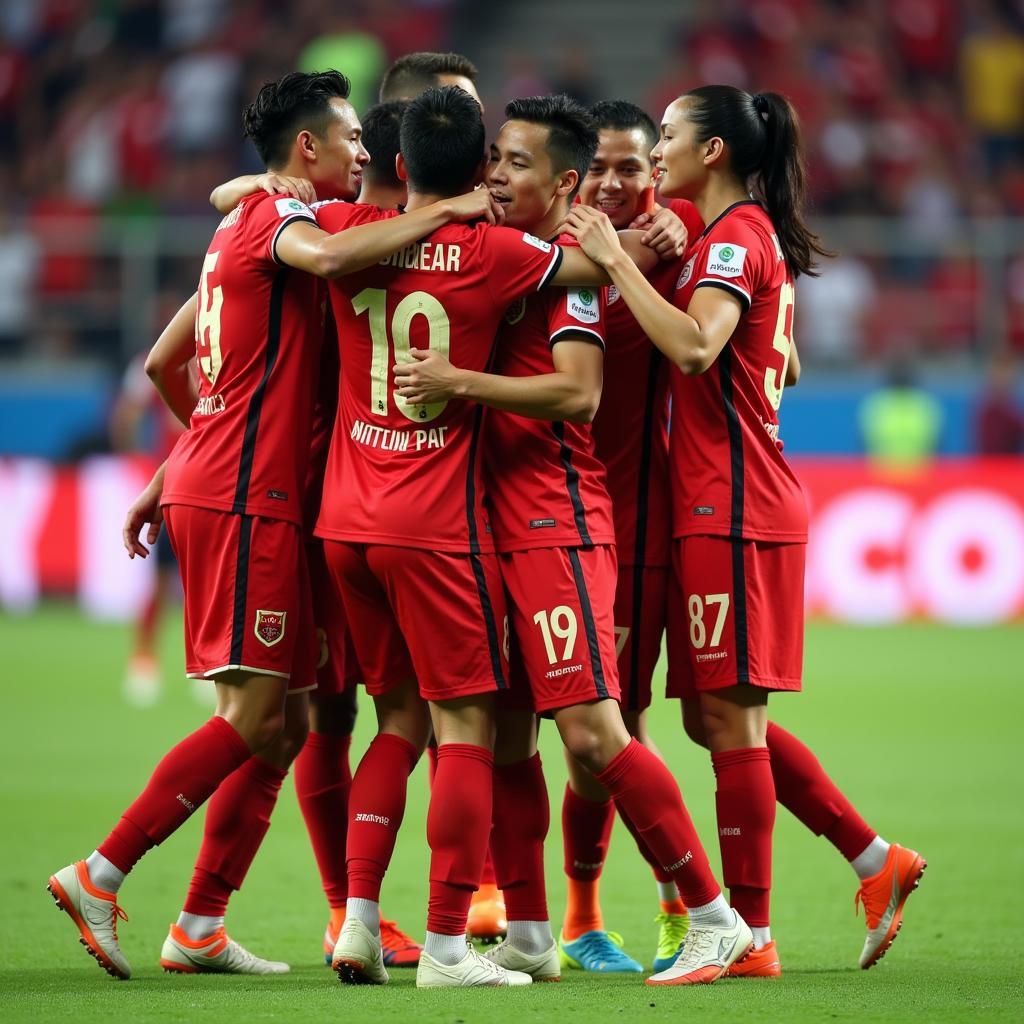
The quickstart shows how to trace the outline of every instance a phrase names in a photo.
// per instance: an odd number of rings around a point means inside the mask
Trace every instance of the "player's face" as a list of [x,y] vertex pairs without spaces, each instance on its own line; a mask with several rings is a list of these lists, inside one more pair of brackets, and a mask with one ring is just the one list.
[[540,224],[547,216],[555,202],[562,177],[554,172],[546,147],[550,130],[545,126],[513,120],[503,126],[496,141],[490,148],[490,155],[485,175],[485,181],[492,195],[505,211],[505,223],[509,226],[528,231]]
[[681,97],[668,106],[664,114],[659,141],[652,151],[651,156],[656,172],[660,174],[659,187],[662,195],[669,198],[692,198],[699,193],[708,175],[708,169],[703,159],[705,144],[698,144],[695,139],[694,127],[686,115],[687,107],[691,101],[685,97]]
[[441,74],[436,76],[437,82],[437,87],[441,88],[446,86],[453,85],[458,87],[473,97],[480,107],[483,114],[484,108],[474,83],[466,77],[452,74]]
[[319,145],[316,163],[311,171],[316,176],[313,181],[318,198],[355,199],[359,193],[362,181],[362,171],[371,159],[361,142],[362,128],[354,108],[345,100],[337,98],[331,100],[334,115],[324,136],[318,139]]
[[648,149],[648,137],[640,128],[628,130],[603,129],[599,134],[599,143],[593,160],[582,182],[579,193],[581,203],[598,209],[606,213],[616,229],[626,228],[641,211],[642,194],[651,183],[652,166]]

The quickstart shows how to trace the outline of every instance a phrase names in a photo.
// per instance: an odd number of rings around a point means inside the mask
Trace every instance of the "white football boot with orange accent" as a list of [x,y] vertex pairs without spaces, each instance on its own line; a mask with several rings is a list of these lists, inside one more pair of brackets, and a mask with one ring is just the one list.
[[161,951],[160,965],[166,972],[187,974],[208,973],[264,975],[289,973],[291,967],[286,963],[266,960],[255,955],[227,936],[223,926],[210,935],[198,940],[192,940],[177,924],[172,924]]
[[763,947],[755,948],[735,962],[727,970],[724,976],[730,978],[776,978],[781,976],[781,966],[775,941],[771,940]]
[[121,981],[131,977],[131,969],[119,946],[117,934],[117,918],[127,921],[127,916],[117,903],[115,894],[98,888],[91,881],[86,862],[81,860],[62,869],[50,877],[47,887],[58,908],[68,914],[79,930],[81,943],[107,973]]
[[743,919],[733,910],[734,922],[730,927],[700,925],[692,920],[675,962],[670,968],[646,979],[646,984],[654,986],[668,985],[709,984],[717,980],[738,960],[747,954],[753,946],[752,932]]
[[380,985],[388,983],[389,975],[384,965],[384,957],[380,934],[373,934],[362,921],[353,917],[347,917],[342,927],[333,953],[332,966],[342,984],[371,984]]
[[865,943],[858,963],[862,969],[869,969],[884,956],[901,928],[904,905],[909,896],[918,886],[927,863],[916,851],[891,843],[883,868],[875,875],[863,881],[855,897],[855,910],[863,903],[868,930]]

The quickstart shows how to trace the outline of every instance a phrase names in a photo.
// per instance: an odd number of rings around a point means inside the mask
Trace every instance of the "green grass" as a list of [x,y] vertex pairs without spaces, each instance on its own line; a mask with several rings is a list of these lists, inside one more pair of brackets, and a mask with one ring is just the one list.
[[[294,798],[286,787],[270,835],[229,915],[232,935],[261,954],[291,961],[292,975],[271,979],[165,977],[157,966],[160,944],[181,903],[200,834],[201,814],[141,863],[122,892],[131,922],[120,929],[136,977],[128,984],[113,983],[83,952],[67,919],[56,912],[44,888],[48,873],[91,851],[143,784],[158,756],[206,715],[181,680],[180,619],[165,625],[166,694],[151,711],[130,710],[119,698],[120,675],[130,639],[127,628],[84,622],[72,608],[50,607],[25,618],[0,617],[5,727],[0,752],[1,1020],[144,1021],[193,1020],[209,1010],[218,1022],[282,1019],[480,1022],[519,1016],[535,1021],[700,1020],[1021,1020],[1024,1015],[1023,899],[1024,839],[1017,754],[1024,708],[1024,638],[1019,628],[958,631],[923,625],[867,630],[815,624],[808,631],[805,695],[775,698],[772,716],[805,739],[882,835],[922,849],[931,864],[920,891],[912,898],[901,937],[883,962],[869,973],[855,969],[864,926],[853,914],[854,875],[826,841],[813,838],[783,811],[776,832],[774,927],[786,973],[779,982],[725,982],[706,989],[649,990],[637,979],[568,975],[561,985],[509,991],[417,993],[411,972],[396,971],[387,989],[342,989],[319,959],[325,911],[313,860]],[[656,902],[652,879],[621,826],[617,826],[603,884],[607,924],[625,934],[629,952],[650,963]],[[413,776],[409,811],[383,895],[384,910],[416,935],[422,933],[426,899],[425,772]],[[675,705],[658,701],[652,730],[678,777],[714,863],[713,782],[707,757],[683,739]],[[542,739],[556,825],[547,849],[552,913],[560,914],[563,897],[558,812],[565,773],[552,728]],[[364,749],[373,718],[364,702],[354,749]]]

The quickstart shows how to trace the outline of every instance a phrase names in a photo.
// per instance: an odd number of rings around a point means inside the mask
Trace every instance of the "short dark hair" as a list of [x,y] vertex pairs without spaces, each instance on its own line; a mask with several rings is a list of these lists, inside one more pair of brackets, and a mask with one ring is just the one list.
[[396,173],[395,159],[401,147],[400,137],[401,121],[409,101],[398,100],[377,104],[370,108],[362,118],[362,143],[372,159],[363,171],[364,178],[384,186],[397,187],[402,184]]
[[338,71],[330,70],[322,72],[289,72],[278,80],[263,85],[254,102],[247,106],[243,114],[244,135],[252,140],[262,161],[269,167],[279,166],[287,160],[293,139],[299,131],[306,130],[320,137],[325,134],[332,114],[330,100],[336,98],[347,99],[350,92],[350,80]]
[[565,94],[511,100],[505,108],[506,117],[511,120],[519,120],[548,127],[549,132],[546,148],[556,175],[570,169],[575,169],[581,181],[593,159],[598,143],[598,136],[592,120],[585,108]]
[[468,93],[455,85],[441,88],[430,88],[409,103],[403,115],[401,127],[401,150],[407,170],[410,189],[422,193],[449,196],[457,194],[469,184],[480,167],[484,156],[486,136],[479,105]]
[[467,57],[456,53],[417,52],[405,55],[394,62],[385,74],[380,87],[379,98],[381,102],[402,99],[412,100],[424,91],[439,84],[439,76],[445,75],[464,77],[475,83],[479,70]]
[[588,109],[597,130],[628,131],[639,129],[644,135],[649,151],[653,149],[659,140],[660,133],[652,118],[640,107],[630,102],[618,100],[598,101]]

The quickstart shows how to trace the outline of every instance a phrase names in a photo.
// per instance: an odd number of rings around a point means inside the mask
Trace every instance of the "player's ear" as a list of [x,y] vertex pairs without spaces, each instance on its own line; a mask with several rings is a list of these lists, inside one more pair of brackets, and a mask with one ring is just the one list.
[[408,182],[408,174],[406,165],[402,153],[400,152],[396,154],[395,163],[396,174],[399,180],[406,183]]
[[716,166],[722,158],[724,152],[726,147],[724,141],[721,137],[715,136],[703,142],[704,155],[703,160],[705,166]]
[[297,136],[295,142],[301,156],[307,160],[315,160],[317,157],[317,146],[316,139],[310,131],[306,130],[301,130]]
[[569,169],[559,176],[559,181],[556,191],[556,195],[560,197],[570,195],[578,186],[581,178],[575,169]]

